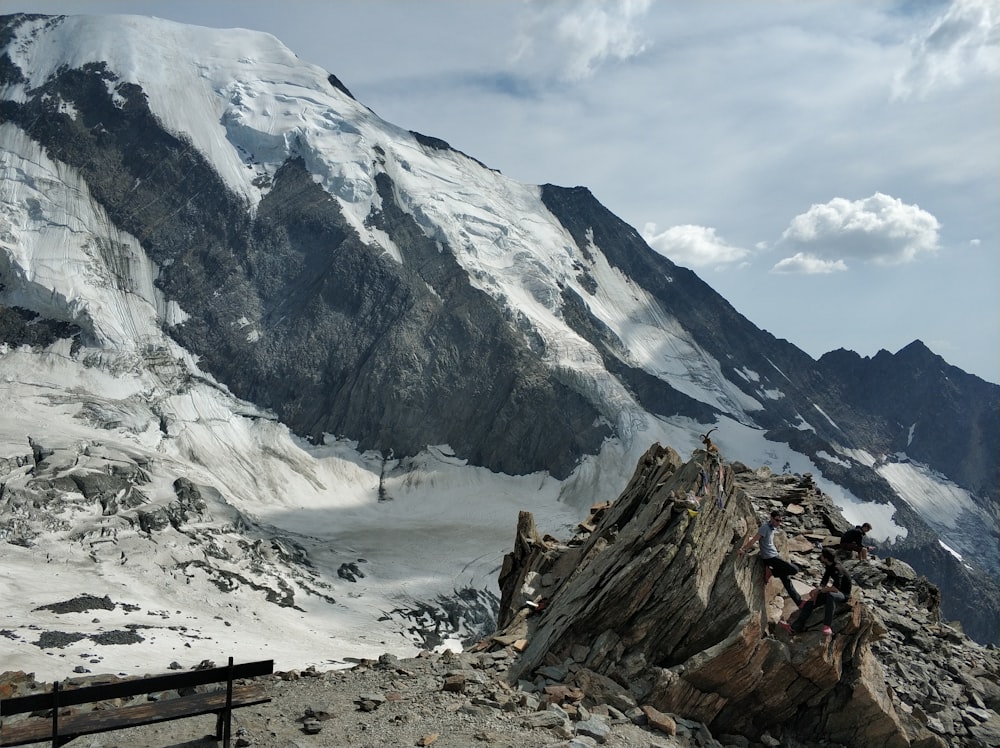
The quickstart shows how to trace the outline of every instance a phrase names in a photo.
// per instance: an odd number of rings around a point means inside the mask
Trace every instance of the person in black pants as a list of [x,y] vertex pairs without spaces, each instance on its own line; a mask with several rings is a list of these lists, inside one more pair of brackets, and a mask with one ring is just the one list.
[[792,584],[791,579],[799,570],[797,566],[782,559],[779,554],[773,539],[774,531],[782,526],[783,514],[779,509],[771,512],[769,521],[761,525],[756,534],[742,545],[739,550],[739,554],[743,555],[749,547],[758,541],[760,542],[760,557],[763,563],[770,569],[774,576],[781,580],[790,597],[798,607],[801,603],[801,597]]
[[865,535],[873,528],[870,524],[866,522],[847,531],[843,534],[839,543],[834,547],[844,550],[857,553],[860,560],[867,560],[868,556],[868,550],[864,543]]
[[819,586],[813,590],[803,604],[794,623],[790,625],[783,621],[779,623],[790,633],[799,633],[803,631],[812,612],[819,605],[824,605],[824,619],[823,634],[832,635],[831,627],[836,606],[840,603],[846,601],[851,591],[851,577],[837,560],[833,551],[825,548],[821,553],[821,561],[826,569]]

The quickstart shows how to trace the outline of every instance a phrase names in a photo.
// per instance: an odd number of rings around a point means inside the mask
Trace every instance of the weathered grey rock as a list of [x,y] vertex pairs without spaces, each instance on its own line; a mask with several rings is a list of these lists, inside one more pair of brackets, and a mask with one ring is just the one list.
[[624,712],[609,704],[604,704],[608,712],[608,717],[611,719],[612,723],[624,723],[631,722]]
[[545,711],[552,713],[558,716],[564,723],[569,721],[569,716],[566,710],[557,704],[547,704]]
[[911,744],[911,748],[951,748],[948,742],[944,740],[941,736],[932,733],[928,733],[915,739]]
[[577,734],[594,739],[597,743],[602,744],[606,742],[611,731],[610,726],[603,720],[598,717],[590,717],[589,719],[576,722],[574,728]]
[[967,706],[963,711],[963,714],[966,714],[972,717],[976,722],[981,723],[989,721],[993,715],[987,710],[971,706]]
[[996,680],[981,676],[977,676],[976,680],[981,690],[980,691],[985,706],[991,709],[995,712],[1000,712],[1000,684]]
[[[551,574],[558,580],[544,610],[525,619],[527,646],[512,670],[514,678],[541,672],[550,663],[575,661],[586,646],[585,664],[571,680],[587,694],[584,704],[612,703],[625,714],[636,704],[693,719],[715,732],[758,739],[766,732],[803,741],[825,740],[858,748],[905,748],[915,741],[933,741],[927,726],[951,738],[962,728],[960,713],[934,712],[932,704],[968,704],[967,689],[944,665],[954,660],[944,649],[955,645],[933,617],[939,597],[902,562],[874,560],[850,565],[871,588],[857,581],[853,600],[837,609],[831,638],[819,633],[820,612],[813,629],[791,639],[773,624],[783,607],[784,591],[776,579],[764,586],[762,566],[733,552],[758,522],[756,512],[794,499],[807,510],[788,521],[788,533],[805,539],[827,536],[820,523],[834,522],[837,512],[813,487],[796,486],[784,499],[779,482],[766,489],[752,472],[739,479],[773,494],[756,496],[757,507],[729,469],[723,472],[724,505],[704,501],[696,514],[680,499],[701,484],[701,457],[685,464],[674,451],[655,446],[642,459],[631,482],[612,505],[582,525],[592,528],[574,548],[540,541],[529,514],[520,517],[515,552],[504,559],[503,589],[516,589],[522,580]],[[797,562],[810,574],[818,550],[803,541]],[[874,650],[893,653],[888,673]],[[500,617],[517,621],[517,611],[507,606]],[[883,638],[900,642],[880,648]]]
[[635,698],[630,691],[606,676],[585,668],[578,671],[574,676],[572,682],[588,695],[593,703],[604,703],[615,707],[624,713],[637,705]]
[[533,728],[550,728],[563,725],[566,721],[565,716],[552,711],[547,711],[534,712],[525,716],[522,720],[523,725]]
[[553,744],[551,748],[596,748],[599,742],[589,736],[577,735],[565,741]]
[[536,674],[540,675],[550,680],[559,682],[564,681],[569,672],[568,669],[562,666],[542,666],[536,670]]
[[968,728],[970,734],[985,746],[1000,746],[1000,719],[995,715],[985,722]]
[[540,699],[533,693],[527,693],[525,692],[520,695],[518,702],[522,708],[532,711],[537,710],[541,703]]
[[647,716],[641,707],[637,706],[631,709],[626,713],[626,717],[634,724],[641,726],[647,724],[648,720]]
[[330,712],[326,709],[313,706],[307,706],[304,711],[304,717],[310,718],[322,721],[326,720],[330,718]]
[[731,746],[734,748],[749,748],[751,742],[746,737],[739,735],[730,735],[724,734],[718,736],[718,741],[726,746]]

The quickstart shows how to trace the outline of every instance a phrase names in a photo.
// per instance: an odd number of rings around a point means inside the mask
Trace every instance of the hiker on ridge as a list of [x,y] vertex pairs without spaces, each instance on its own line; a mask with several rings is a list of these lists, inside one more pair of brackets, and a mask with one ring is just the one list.
[[760,558],[768,569],[768,573],[780,578],[790,597],[798,607],[802,603],[801,597],[794,588],[791,579],[799,570],[797,566],[782,559],[774,543],[773,532],[783,524],[783,513],[779,510],[773,510],[769,520],[760,526],[756,534],[741,545],[739,555],[745,554],[746,550],[759,540],[760,546]]
[[868,556],[868,549],[863,543],[866,533],[872,531],[872,526],[866,522],[847,531],[842,535],[840,541],[835,547],[844,550],[857,553],[860,560],[867,560]]
[[812,591],[802,605],[797,618],[791,626],[783,620],[778,623],[789,633],[801,633],[805,628],[809,617],[817,605],[824,604],[824,616],[823,635],[833,635],[831,627],[836,606],[846,600],[850,594],[852,584],[850,575],[836,559],[834,552],[826,547],[821,553],[821,562],[826,569],[818,587]]

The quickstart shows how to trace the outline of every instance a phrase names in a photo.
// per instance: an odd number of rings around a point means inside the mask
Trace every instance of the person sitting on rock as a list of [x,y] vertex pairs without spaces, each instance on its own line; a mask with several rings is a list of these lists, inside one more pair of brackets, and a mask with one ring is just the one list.
[[866,533],[871,531],[872,527],[868,522],[847,531],[842,535],[839,543],[834,547],[851,552],[857,552],[859,560],[867,560],[868,556],[868,549],[863,543]]
[[741,556],[758,540],[760,544],[760,558],[772,574],[780,579],[789,595],[796,605],[801,605],[801,597],[794,588],[790,578],[800,571],[797,566],[781,558],[774,542],[774,531],[782,525],[783,519],[783,513],[779,510],[771,511],[770,520],[762,524],[755,535],[742,544],[739,550]]
[[809,617],[817,605],[824,604],[824,623],[822,631],[824,635],[832,635],[832,621],[837,604],[846,601],[851,591],[851,577],[836,559],[834,552],[830,549],[824,549],[821,553],[821,562],[826,569],[818,587],[811,591],[809,595],[802,604],[798,615],[791,625],[784,621],[779,621],[780,625],[789,633],[801,633],[805,628]]

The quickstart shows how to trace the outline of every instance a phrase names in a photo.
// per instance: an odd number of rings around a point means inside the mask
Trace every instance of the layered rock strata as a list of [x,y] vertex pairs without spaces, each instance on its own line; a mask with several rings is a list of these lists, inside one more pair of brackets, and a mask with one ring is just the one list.
[[514,551],[507,555],[501,574],[500,642],[520,642],[523,652],[510,677],[528,681],[563,673],[562,682],[586,689],[617,690],[623,707],[638,705],[706,723],[714,734],[738,734],[756,740],[766,733],[801,742],[887,748],[920,745],[982,746],[992,744],[998,723],[996,693],[999,669],[996,649],[978,647],[955,628],[939,622],[939,591],[898,560],[846,561],[856,585],[850,600],[837,611],[829,638],[818,630],[822,615],[815,612],[805,633],[790,638],[775,623],[796,613],[776,578],[766,582],[763,564],[737,555],[737,548],[774,506],[789,511],[781,550],[802,568],[798,581],[803,591],[820,580],[819,548],[832,544],[848,524],[830,500],[816,489],[809,476],[772,476],[767,468],[754,472],[738,464],[710,471],[706,453],[698,452],[686,463],[674,450],[654,445],[641,460],[631,481],[614,503],[598,507],[576,536],[566,543],[540,536],[529,513],[520,515]]

